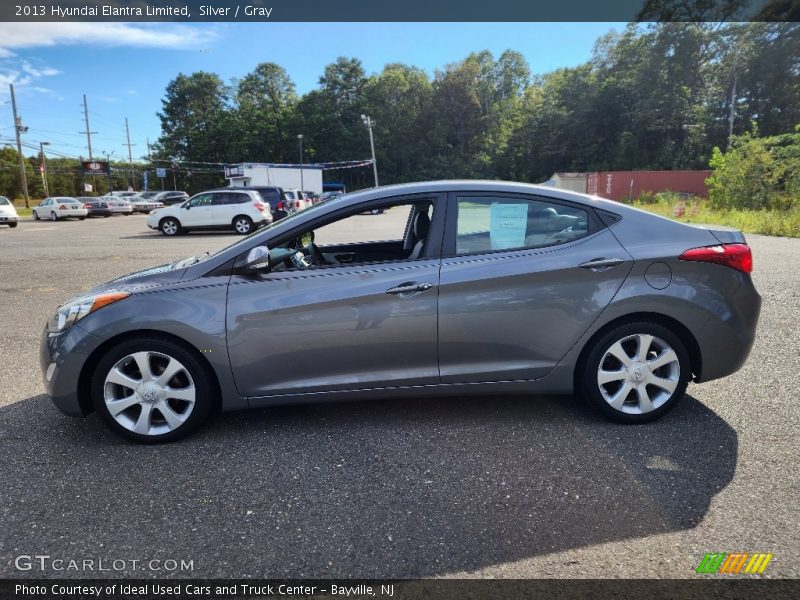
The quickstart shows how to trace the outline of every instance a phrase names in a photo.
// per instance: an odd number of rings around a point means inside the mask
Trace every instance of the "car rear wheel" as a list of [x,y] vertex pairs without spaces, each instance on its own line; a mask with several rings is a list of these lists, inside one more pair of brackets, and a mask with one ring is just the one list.
[[249,217],[245,216],[237,216],[233,221],[233,227],[236,232],[242,235],[247,235],[253,231],[253,221]]
[[174,236],[180,234],[182,230],[180,223],[176,219],[170,218],[166,218],[161,220],[159,227],[162,233],[167,236]]
[[86,217],[79,217],[79,220],[83,221],[84,219],[85,221]]
[[655,420],[676,406],[684,396],[691,374],[689,355],[681,339],[668,329],[658,324],[646,322],[627,323],[615,328],[604,335],[593,345],[584,363],[580,383],[581,392],[589,399],[591,403],[612,420],[625,423],[643,423]]
[[53,221],[57,221],[58,219],[58,218],[57,214],[53,211],[51,211],[50,216],[50,220]]
[[14,228],[17,227],[18,222],[9,222],[8,224],[10,228]]
[[156,338],[141,338],[123,342],[104,355],[93,374],[92,383],[92,399],[95,409],[113,431],[128,439],[145,443],[157,443],[174,441],[186,436],[203,423],[210,415],[214,402],[215,387],[207,371],[198,358],[174,342]]

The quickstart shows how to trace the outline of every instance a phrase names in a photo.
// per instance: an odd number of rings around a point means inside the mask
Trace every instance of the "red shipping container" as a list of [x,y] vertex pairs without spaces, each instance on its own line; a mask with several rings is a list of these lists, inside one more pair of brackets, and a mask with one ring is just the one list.
[[708,197],[708,187],[704,181],[713,173],[709,170],[680,170],[678,171],[608,171],[589,173],[587,177],[587,193],[609,199],[624,201],[637,198],[644,192],[656,193],[669,191],[706,198]]

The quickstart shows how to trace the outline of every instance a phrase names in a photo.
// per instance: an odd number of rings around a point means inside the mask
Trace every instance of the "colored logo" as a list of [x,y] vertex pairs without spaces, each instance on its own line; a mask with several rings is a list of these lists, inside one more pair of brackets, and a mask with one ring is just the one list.
[[773,557],[773,553],[722,553],[707,553],[695,571],[699,574],[762,574]]

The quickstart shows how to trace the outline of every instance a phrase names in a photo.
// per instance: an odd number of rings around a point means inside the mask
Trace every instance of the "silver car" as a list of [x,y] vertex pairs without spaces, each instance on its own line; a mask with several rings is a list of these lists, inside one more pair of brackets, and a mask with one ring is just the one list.
[[[642,423],[656,419],[679,404],[690,381],[705,382],[731,374],[742,366],[754,341],[761,302],[751,280],[752,256],[741,232],[727,228],[689,226],[617,203],[553,188],[503,182],[449,181],[392,186],[341,196],[281,220],[213,254],[194,257],[121,277],[66,302],[56,310],[41,337],[41,366],[48,395],[64,413],[78,417],[96,410],[115,432],[139,442],[171,441],[190,433],[216,411],[295,403],[405,396],[523,394],[574,394],[617,422]],[[361,214],[372,210],[386,210],[378,218]]]
[[70,218],[76,218],[84,221],[88,214],[88,210],[84,204],[75,198],[69,197],[50,197],[44,199],[41,203],[32,209],[32,216],[34,220],[48,219],[54,221]]
[[7,225],[11,228],[15,228],[17,226],[19,217],[13,204],[5,196],[0,196],[0,224]]

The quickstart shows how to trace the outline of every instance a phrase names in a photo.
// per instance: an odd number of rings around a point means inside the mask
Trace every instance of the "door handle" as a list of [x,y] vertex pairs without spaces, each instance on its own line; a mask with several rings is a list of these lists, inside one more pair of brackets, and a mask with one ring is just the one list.
[[385,293],[398,295],[409,294],[417,292],[426,291],[434,287],[434,284],[428,282],[420,283],[407,282],[397,286],[387,289]]
[[604,270],[616,266],[625,262],[625,260],[620,258],[596,258],[578,265],[580,268],[596,270]]

